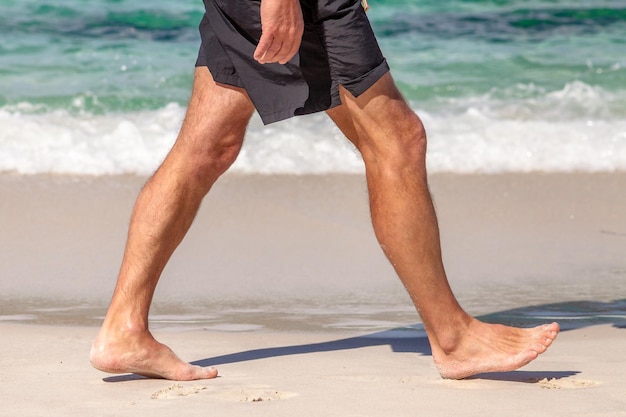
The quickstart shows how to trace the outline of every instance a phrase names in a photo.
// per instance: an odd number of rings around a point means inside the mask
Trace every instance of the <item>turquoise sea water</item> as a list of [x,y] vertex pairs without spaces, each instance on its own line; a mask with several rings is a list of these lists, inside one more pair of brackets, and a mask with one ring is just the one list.
[[[430,164],[433,171],[468,172],[610,170],[626,170],[626,0],[371,0],[370,18],[399,86],[426,124],[430,137]],[[139,2],[135,0],[0,0],[0,170],[22,173],[53,172],[72,174],[151,173],[175,138],[188,96],[199,39],[197,28],[204,9],[201,0]],[[234,169],[243,172],[354,172],[362,169],[360,160],[323,116],[317,115],[264,127],[255,119],[245,148]]]

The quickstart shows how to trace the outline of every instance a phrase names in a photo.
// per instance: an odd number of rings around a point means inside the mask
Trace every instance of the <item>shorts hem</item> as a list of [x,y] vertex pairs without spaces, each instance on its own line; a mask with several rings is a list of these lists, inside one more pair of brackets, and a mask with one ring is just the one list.
[[[257,110],[264,125],[266,125],[294,117],[322,112],[342,105],[338,89],[331,93],[331,101],[327,106],[319,107],[310,107],[305,110],[292,108],[270,113],[262,113]],[[391,70],[385,58],[380,64],[365,74],[355,79],[338,84],[344,87],[347,91],[355,97],[358,97],[364,93],[386,74]]]
[[236,74],[211,71],[208,65],[201,64],[197,64],[195,68],[202,67],[206,68],[210,72],[213,79],[216,83],[225,84],[231,86],[240,88],[244,88],[244,87],[240,79]]
[[297,116],[292,109],[285,110],[271,113],[260,113],[257,108],[257,113],[258,113],[264,125],[269,125],[269,124],[281,121],[286,120],[295,116]]
[[365,74],[355,79],[338,83],[342,86],[356,98],[365,92],[379,80],[384,75],[390,71],[390,68],[385,58],[378,66],[377,66]]

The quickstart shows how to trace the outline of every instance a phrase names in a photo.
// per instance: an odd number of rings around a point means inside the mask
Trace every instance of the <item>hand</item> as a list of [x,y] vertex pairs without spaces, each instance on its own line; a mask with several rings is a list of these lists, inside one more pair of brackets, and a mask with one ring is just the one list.
[[262,34],[254,54],[254,59],[262,64],[279,62],[277,63],[284,64],[290,60],[298,51],[301,43],[304,26],[301,7],[299,0],[261,0],[261,18]]

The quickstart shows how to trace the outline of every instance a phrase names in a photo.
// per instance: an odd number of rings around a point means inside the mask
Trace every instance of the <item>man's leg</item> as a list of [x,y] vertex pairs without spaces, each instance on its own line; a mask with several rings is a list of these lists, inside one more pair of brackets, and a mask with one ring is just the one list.
[[403,283],[423,320],[433,352],[434,361],[442,377],[459,379],[482,372],[510,371],[526,364],[545,351],[555,338],[559,330],[557,323],[530,329],[521,329],[498,325],[485,324],[471,317],[462,310],[452,292],[446,277],[441,257],[439,233],[435,212],[428,189],[425,160],[426,148],[426,137],[421,121],[408,106],[395,86],[389,73],[357,99],[341,88],[342,105],[327,112],[339,127],[361,152],[365,164],[373,225],[378,240]]
[[132,372],[148,376],[179,380],[214,378],[217,374],[216,369],[193,366],[179,359],[168,347],[157,342],[148,331],[148,314],[154,291],[161,273],[170,257],[188,230],[203,198],[217,179],[234,161],[241,147],[246,127],[254,109],[244,90],[216,84],[205,66],[196,70],[193,89],[186,116],[175,144],[161,166],[147,183],[137,199],[131,219],[126,248],[113,298],[101,329],[92,347],[90,358],[94,367],[107,372],[118,373]]

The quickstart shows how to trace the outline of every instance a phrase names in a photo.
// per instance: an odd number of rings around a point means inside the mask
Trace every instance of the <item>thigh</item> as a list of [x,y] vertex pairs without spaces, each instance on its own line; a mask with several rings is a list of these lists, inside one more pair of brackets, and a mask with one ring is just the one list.
[[421,121],[401,95],[388,72],[370,88],[357,98],[345,89],[340,88],[342,104],[335,108],[328,110],[327,113],[336,124],[361,153],[366,163],[388,157],[395,159],[401,159],[410,155],[421,155],[425,150],[425,132]]
[[200,147],[213,146],[217,144],[226,145],[236,145],[241,143],[248,123],[253,113],[254,108],[245,90],[241,88],[215,82],[211,74],[206,67],[196,67],[192,93],[179,138]]
[[341,105],[327,111],[332,120],[339,126],[342,131],[349,133],[349,138],[359,133],[364,134],[374,129],[379,130],[401,130],[405,121],[412,122],[418,119],[396,86],[390,73],[386,73],[368,89],[357,97],[344,88],[340,88]]

